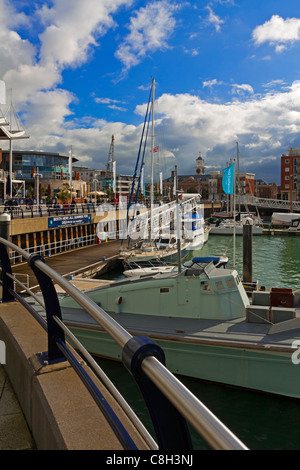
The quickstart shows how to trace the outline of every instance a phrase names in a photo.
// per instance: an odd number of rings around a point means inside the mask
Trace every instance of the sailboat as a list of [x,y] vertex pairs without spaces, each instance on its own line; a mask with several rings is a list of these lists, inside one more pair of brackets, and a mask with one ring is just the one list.
[[[167,204],[154,205],[154,153],[156,149],[154,141],[154,109],[155,79],[153,79],[148,104],[139,152],[135,169],[132,187],[127,212],[127,223],[130,242],[127,247],[120,250],[120,257],[123,261],[124,266],[128,268],[135,264],[150,265],[153,261],[173,263],[177,262],[178,254],[178,241],[180,236],[180,247],[181,257],[183,258],[187,255],[192,240],[184,237],[185,231],[175,229],[182,220],[178,215],[178,201],[173,201]],[[146,128],[146,123],[148,118],[148,126],[150,121],[150,98],[151,100],[152,134],[151,139],[151,177],[150,200],[150,210],[136,215],[137,199],[141,184],[141,177],[143,170],[145,151],[145,144],[142,155],[142,141],[147,139],[148,131]],[[180,206],[181,211],[190,207],[191,211],[195,213],[196,202],[191,194],[188,200],[181,202]],[[134,190],[136,192],[134,210],[129,217]],[[204,231],[201,227],[197,234],[198,239],[201,234],[203,239],[202,246],[204,242]],[[141,235],[138,241],[132,242],[133,234],[135,239],[138,232]],[[137,174],[140,166],[140,175],[136,186]]]
[[[257,216],[249,211],[245,212],[241,212],[240,203],[240,183],[239,160],[239,149],[238,142],[236,142],[237,146],[237,179],[235,175],[235,158],[233,164],[224,170],[225,182],[226,180],[228,171],[233,167],[234,169],[234,177],[231,182],[232,184],[231,192],[226,192],[226,188],[222,187],[226,195],[233,195],[233,211],[229,213],[229,212],[215,214],[211,220],[210,229],[210,234],[215,235],[243,235],[243,226],[246,221],[250,222],[252,226],[252,235],[263,235],[263,225],[259,215]],[[238,203],[236,205],[236,190],[237,188]],[[238,210],[236,210],[236,206],[238,206]]]

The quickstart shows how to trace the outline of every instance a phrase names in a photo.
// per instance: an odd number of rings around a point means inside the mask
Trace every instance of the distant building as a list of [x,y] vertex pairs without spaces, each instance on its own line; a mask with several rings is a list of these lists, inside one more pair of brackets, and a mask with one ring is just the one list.
[[251,173],[240,173],[240,194],[243,195],[252,195],[252,197],[255,193],[255,174]]
[[254,195],[259,198],[277,199],[278,192],[278,188],[276,184],[277,183],[269,183],[261,179],[257,179],[259,180],[255,180]]
[[[90,169],[86,167],[82,167],[78,166],[76,169],[80,175],[80,178],[87,183],[88,188],[88,192],[96,190],[97,191],[101,191],[107,194],[112,194],[113,187],[113,183],[111,175],[108,175],[106,170],[102,169]],[[129,196],[131,191],[133,179],[133,175],[124,175],[116,174],[116,193],[117,197],[122,196]]]
[[300,186],[300,148],[290,148],[287,155],[281,155],[281,199],[286,200],[299,200]]
[[197,175],[204,175],[205,173],[204,160],[201,155],[201,152],[199,152],[199,156],[196,160],[196,164],[195,173]]

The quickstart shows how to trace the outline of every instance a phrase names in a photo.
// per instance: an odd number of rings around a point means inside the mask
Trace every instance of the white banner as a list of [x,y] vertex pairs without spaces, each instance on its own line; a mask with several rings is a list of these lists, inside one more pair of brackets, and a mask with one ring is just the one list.
[[0,81],[0,105],[5,105],[6,103],[6,89],[5,82],[1,80]]

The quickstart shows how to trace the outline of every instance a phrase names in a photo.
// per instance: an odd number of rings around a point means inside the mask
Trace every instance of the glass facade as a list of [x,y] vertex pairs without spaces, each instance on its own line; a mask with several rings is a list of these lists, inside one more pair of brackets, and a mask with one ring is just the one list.
[[[13,171],[19,176],[17,178],[26,180],[32,178],[34,169],[40,174],[40,179],[62,179],[69,178],[69,158],[58,154],[54,154],[39,152],[27,152],[13,151]],[[2,151],[3,159],[3,168],[8,172],[9,160],[9,151]]]

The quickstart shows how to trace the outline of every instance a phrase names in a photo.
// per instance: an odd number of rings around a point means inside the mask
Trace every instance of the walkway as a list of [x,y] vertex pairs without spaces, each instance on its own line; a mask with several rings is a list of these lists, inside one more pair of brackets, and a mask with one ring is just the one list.
[[[35,449],[35,444],[25,419],[17,398],[10,383],[9,379],[3,366],[0,363],[0,450],[26,450]],[[62,275],[67,275],[75,271],[79,271],[96,263],[98,268],[105,265],[107,259],[117,257],[121,244],[120,240],[116,240],[101,244],[78,248],[79,249],[57,254],[45,259],[46,263]],[[36,279],[26,262],[21,264],[13,266],[13,272],[20,274],[29,274],[30,286],[37,285]],[[85,290],[85,286],[79,285],[80,290]],[[20,276],[20,280],[25,280]],[[90,283],[86,287],[90,287]]]
[[[63,276],[69,276],[73,273],[83,273],[89,267],[99,270],[106,265],[108,260],[116,259],[117,261],[119,250],[121,247],[121,240],[113,240],[98,245],[91,245],[60,253],[45,258],[46,264],[52,268],[58,273]],[[37,285],[37,281],[31,270],[26,262],[12,266],[13,273],[18,275],[20,281],[25,283],[24,277],[19,275],[29,274],[29,286],[32,287]]]
[[36,448],[31,434],[28,428],[27,423],[15,394],[5,371],[4,367],[0,364],[0,450],[31,450]]

